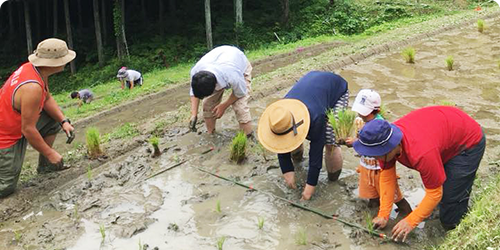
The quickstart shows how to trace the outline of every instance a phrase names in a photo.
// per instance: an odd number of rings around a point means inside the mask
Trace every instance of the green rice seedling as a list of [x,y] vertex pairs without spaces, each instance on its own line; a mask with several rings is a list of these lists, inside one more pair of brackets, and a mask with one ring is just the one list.
[[385,119],[387,119],[387,112],[388,114],[387,107],[384,105],[386,104],[382,104],[380,107],[379,114]]
[[161,152],[159,148],[159,140],[156,136],[149,138],[149,142],[150,142],[154,149],[153,157],[157,157],[161,155]]
[[336,137],[337,142],[340,144],[345,144],[345,139],[353,136],[354,131],[355,127],[354,125],[354,121],[357,115],[354,111],[345,109],[337,112],[337,114],[334,113],[332,109],[327,112],[327,117],[329,122],[333,129]]
[[223,245],[226,239],[224,236],[220,238],[217,240],[217,248],[218,250],[222,250],[223,249]]
[[263,217],[259,217],[258,220],[258,227],[261,231],[262,230],[264,225],[265,219]]
[[97,128],[93,127],[88,129],[86,133],[86,137],[88,153],[90,158],[96,158],[102,155],[104,153],[103,152],[100,146],[100,134]]
[[449,71],[452,71],[453,70],[454,60],[453,55],[452,57],[451,55],[447,57],[446,60],[447,67]]
[[452,101],[447,100],[443,100],[438,103],[442,106],[456,106],[456,103]]
[[79,204],[75,204],[74,207],[73,217],[75,220],[79,220],[78,205]]
[[100,224],[99,229],[102,239],[101,243],[105,241],[106,234],[105,230],[106,230],[104,226],[105,225],[101,225]]
[[485,23],[483,19],[478,19],[477,23],[478,31],[482,33],[483,32],[485,27]]
[[411,64],[415,63],[415,54],[416,52],[414,48],[412,47],[407,47],[402,51],[402,55],[407,63],[411,63]]
[[367,226],[367,229],[372,232],[374,231],[374,225],[372,219],[372,215],[371,217],[370,212],[366,212],[365,214],[365,218]]
[[15,240],[18,244],[19,243],[22,237],[22,233],[20,231],[16,230],[14,231],[13,231],[15,238]]
[[93,177],[92,169],[90,165],[89,165],[87,169],[87,177],[89,181],[91,181]]
[[138,247],[139,245],[139,250],[144,250],[144,245],[142,244],[140,239],[139,238]]
[[216,211],[217,213],[221,213],[221,204],[219,200],[216,202]]
[[500,68],[500,60],[496,63],[498,64],[498,68]]
[[238,164],[242,162],[245,158],[247,143],[247,138],[244,132],[240,132],[232,139],[231,152],[230,159],[238,163]]
[[306,230],[302,228],[300,229],[299,230],[296,235],[296,244],[299,245],[307,245],[307,236],[305,231]]

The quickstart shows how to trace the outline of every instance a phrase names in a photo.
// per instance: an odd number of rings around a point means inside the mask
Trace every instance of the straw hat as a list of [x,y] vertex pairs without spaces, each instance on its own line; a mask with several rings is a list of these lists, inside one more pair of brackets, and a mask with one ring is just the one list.
[[76,53],[73,51],[68,49],[66,42],[62,40],[54,38],[49,38],[39,43],[36,50],[27,59],[35,66],[57,67],[62,66],[70,62],[76,57]]
[[310,123],[310,117],[309,112],[304,103],[296,99],[282,99],[269,105],[260,118],[258,128],[258,137],[261,144],[270,151],[277,153],[288,153],[299,147],[305,139],[309,131]]

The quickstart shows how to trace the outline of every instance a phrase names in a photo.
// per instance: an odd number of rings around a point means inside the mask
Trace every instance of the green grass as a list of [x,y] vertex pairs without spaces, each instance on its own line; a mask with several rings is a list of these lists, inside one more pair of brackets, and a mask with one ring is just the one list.
[[265,219],[263,217],[259,217],[257,222],[258,228],[258,229],[262,230],[264,225]]
[[103,153],[100,144],[101,141],[100,134],[97,128],[93,127],[92,127],[87,130],[86,134],[86,138],[88,154],[90,158],[96,158],[102,155]]
[[240,163],[245,159],[247,143],[247,138],[244,132],[238,132],[238,134],[233,138],[230,150],[230,159],[235,162]]
[[15,238],[15,240],[18,244],[22,238],[22,233],[20,231],[14,230],[16,231],[13,231]]
[[220,238],[217,240],[217,248],[218,250],[222,250],[223,249],[223,245],[226,239],[224,236]]
[[78,204],[76,204],[74,205],[73,218],[78,221],[79,219]]
[[374,230],[373,218],[372,217],[370,213],[371,212],[365,212],[366,227],[369,231],[373,232]]
[[345,139],[349,137],[353,137],[355,127],[354,125],[354,121],[357,115],[355,112],[347,109],[337,111],[337,114],[334,113],[332,109],[327,112],[328,121],[332,127],[334,131],[336,138],[337,142],[342,143]]
[[87,168],[87,177],[89,181],[91,181],[93,177],[93,174],[91,166],[89,165]]
[[159,141],[158,137],[154,136],[150,138],[149,141],[153,147],[154,148],[154,152],[153,156],[157,157],[157,156],[161,155],[161,152],[159,148]]
[[481,19],[478,19],[477,21],[477,25],[478,31],[482,33],[484,31],[485,27],[485,21]]
[[500,175],[495,175],[489,183],[477,185],[477,179],[472,193],[477,193],[473,198],[473,205],[471,209],[456,229],[449,232],[446,237],[444,242],[438,246],[434,246],[432,249],[446,250],[465,249],[496,249],[500,244],[500,209],[497,208],[500,203]]
[[408,47],[404,49],[401,54],[407,63],[414,64],[415,62],[415,56],[416,52],[414,48],[412,47]]
[[307,236],[304,228],[300,228],[296,234],[296,244],[299,245],[307,245]]
[[450,72],[451,71],[453,70],[454,60],[453,56],[451,55],[447,57],[445,61],[446,61],[447,68]]

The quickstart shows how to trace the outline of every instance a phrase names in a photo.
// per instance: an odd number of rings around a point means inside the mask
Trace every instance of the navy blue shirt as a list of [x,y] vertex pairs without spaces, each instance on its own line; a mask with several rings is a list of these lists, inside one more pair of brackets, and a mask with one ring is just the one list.
[[[309,163],[309,168],[307,180],[308,185],[316,186],[321,168],[322,168],[323,153],[326,137],[326,111],[334,108],[337,101],[348,91],[348,85],[345,79],[333,73],[327,72],[312,71],[301,78],[286,95],[284,98],[297,99],[304,103],[308,109],[310,116],[310,126],[308,134],[306,138],[310,140]],[[278,154],[278,157],[282,173],[295,171],[291,159],[291,152],[284,154]]]

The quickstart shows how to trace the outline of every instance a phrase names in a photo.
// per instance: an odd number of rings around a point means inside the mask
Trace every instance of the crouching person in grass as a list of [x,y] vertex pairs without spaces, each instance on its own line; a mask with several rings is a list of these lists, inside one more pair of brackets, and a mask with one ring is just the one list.
[[124,67],[120,68],[117,74],[117,78],[121,83],[121,88],[123,89],[126,87],[131,90],[136,86],[142,86],[143,82],[143,78],[141,73],[140,72],[135,70],[129,69],[127,67]]
[[330,109],[336,111],[347,107],[349,94],[347,82],[341,77],[332,73],[314,71],[308,73],[296,83],[284,98],[268,106],[259,120],[258,133],[259,140],[265,148],[278,154],[279,163],[287,186],[293,189],[297,189],[292,159],[301,160],[303,152],[303,143],[305,139],[310,140],[309,167],[306,185],[302,194],[302,200],[309,200],[314,193],[322,166],[323,154],[323,148],[325,148],[325,163],[329,180],[334,182],[338,179],[342,169],[342,157],[340,148],[336,143],[335,135],[332,128],[328,123],[326,112]]
[[422,221],[429,216],[435,207],[439,204],[440,220],[444,228],[448,230],[456,227],[468,209],[468,203],[474,179],[485,149],[485,136],[479,124],[465,113],[459,109],[452,107],[436,106],[415,110],[392,124],[382,120],[374,120],[366,124],[359,134],[359,138],[353,145],[355,150],[361,155],[372,156],[378,160],[381,168],[380,179],[380,207],[378,215],[373,221],[375,227],[384,228],[387,224],[394,199],[396,183],[396,161],[419,172],[426,190],[426,195],[416,209],[392,228],[393,239],[405,241],[409,233]]
[[[252,130],[250,110],[248,106],[248,100],[250,97],[250,90],[252,66],[242,51],[235,47],[226,45],[215,48],[202,57],[191,70],[191,88],[190,92],[191,100],[191,117],[189,126],[192,131],[196,131],[196,126],[199,104],[200,100],[206,98],[203,102],[203,115],[208,134],[212,134],[215,130],[216,124],[216,120],[222,117],[229,106],[232,106],[239,124],[240,129],[248,136],[252,135]],[[227,100],[221,103],[223,94],[225,89],[233,90]]]
[[70,96],[72,99],[76,99],[75,98],[79,99],[78,106],[80,107],[83,103],[88,104],[89,104],[93,101],[94,97],[94,95],[91,90],[85,89],[83,89],[79,91],[72,92]]
[[[380,167],[377,160],[372,157],[362,155],[360,158],[360,164],[356,171],[359,172],[359,194],[360,198],[367,199],[369,200],[368,207],[379,207],[380,187],[379,183],[380,175]],[[359,116],[356,121],[357,130],[360,131],[364,124],[376,119],[380,120],[384,120],[384,117],[380,114],[381,108],[381,97],[376,91],[369,89],[362,89],[357,95],[352,108]],[[401,213],[407,215],[412,211],[411,207],[407,201],[403,196],[398,184],[396,183],[394,202]],[[350,147],[357,138],[350,138],[346,140],[346,145]]]
[[29,61],[16,70],[5,83],[0,91],[0,197],[4,197],[14,192],[19,178],[28,141],[40,154],[37,172],[41,173],[60,170],[64,167],[62,161],[62,156],[51,147],[61,127],[68,135],[74,130],[68,119],[65,118],[49,91],[48,77],[52,75],[63,71],[66,64],[73,60],[76,56],[75,52],[68,49],[66,43],[62,40],[51,38],[39,43],[36,50],[28,57]]

